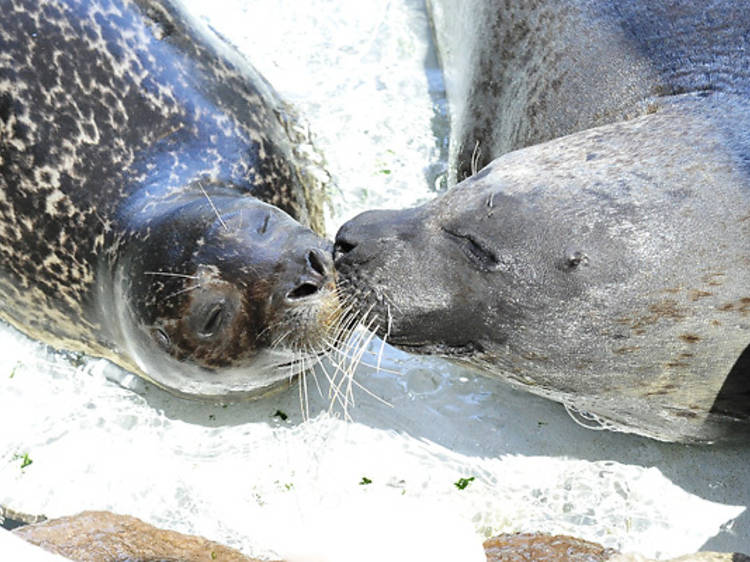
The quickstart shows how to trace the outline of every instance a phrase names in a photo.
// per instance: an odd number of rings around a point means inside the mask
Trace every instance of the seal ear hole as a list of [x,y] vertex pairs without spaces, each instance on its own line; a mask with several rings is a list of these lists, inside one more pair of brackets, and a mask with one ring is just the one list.
[[569,269],[576,268],[580,266],[587,266],[589,263],[589,257],[584,252],[579,249],[575,248],[567,248],[565,251],[565,266]]
[[163,329],[159,328],[152,329],[152,337],[161,348],[168,351],[171,346],[171,340],[169,336]]

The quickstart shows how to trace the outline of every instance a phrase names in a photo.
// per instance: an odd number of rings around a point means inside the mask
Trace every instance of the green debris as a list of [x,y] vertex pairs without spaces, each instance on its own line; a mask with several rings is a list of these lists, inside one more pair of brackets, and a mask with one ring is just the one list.
[[281,410],[277,410],[274,414],[273,417],[277,417],[281,419],[282,421],[286,421],[288,419],[288,415],[282,411]]
[[21,460],[21,467],[19,468],[23,469],[27,467],[33,463],[33,460],[30,458],[28,453],[23,453],[23,455],[19,454],[15,454],[13,458],[15,460]]
[[363,476],[360,482],[359,481],[359,485],[368,485],[372,483],[372,480],[364,476]]
[[14,378],[18,369],[23,365],[21,361],[18,361],[13,367],[10,372],[9,377],[10,379]]
[[460,490],[464,490],[471,482],[475,480],[475,478],[476,477],[472,476],[468,478],[461,478],[456,482],[453,484]]

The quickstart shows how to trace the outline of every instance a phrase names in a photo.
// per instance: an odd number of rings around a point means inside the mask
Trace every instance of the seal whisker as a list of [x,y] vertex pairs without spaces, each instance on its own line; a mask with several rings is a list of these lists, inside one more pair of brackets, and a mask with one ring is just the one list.
[[478,169],[478,165],[479,159],[481,155],[480,142],[477,138],[472,154],[471,159],[471,175],[477,174]]
[[[345,381],[352,379],[358,362],[356,356],[353,352],[350,356],[350,351],[359,347],[358,343],[362,338],[362,331],[356,336],[352,338],[351,334],[341,348],[342,362],[337,362],[338,367],[337,372],[342,372],[341,380],[337,383],[333,380],[331,380],[333,391],[339,396],[342,392],[342,387]],[[348,390],[343,401],[345,412],[348,405]],[[368,313],[367,311],[362,314],[362,317],[366,317]],[[359,326],[362,320],[359,320],[355,326]],[[343,361],[348,360],[345,365]]]
[[298,391],[301,415],[304,421],[310,420],[310,408],[309,401],[308,380],[307,382],[308,375],[311,371],[307,363],[309,358],[305,354],[301,354],[290,364],[291,370],[290,378],[298,377]]
[[202,285],[200,283],[187,287],[184,288],[167,295],[164,298],[165,301],[170,299],[176,296],[201,288]]
[[300,371],[298,375],[300,382],[299,386],[301,394],[301,406],[303,406],[303,419],[307,422],[310,418],[310,411],[309,396],[307,382],[307,369],[303,358],[300,364]]
[[[346,400],[338,390],[335,384],[335,372],[332,376],[322,362],[320,364],[321,368],[329,383],[329,389],[328,398],[330,399],[329,408],[329,412],[333,411],[334,406],[337,402],[341,405],[343,413],[345,419],[351,421],[351,417],[348,411]],[[332,362],[336,368],[336,372],[340,372],[340,366],[333,359]]]
[[[281,347],[280,344],[285,340],[294,332],[291,328],[284,331],[272,341],[271,346],[273,348]],[[274,326],[268,326],[264,331],[264,332],[268,330]]]
[[392,327],[392,316],[390,304],[386,303],[387,319],[387,328],[385,333],[381,340],[381,344],[377,359],[376,371],[380,370],[384,349]]
[[[368,395],[384,405],[393,408],[394,405],[365,387],[359,381],[353,380],[352,383],[358,388],[364,392]],[[398,374],[397,372],[393,374]]]
[[[360,359],[356,365],[356,368],[360,366],[365,367],[372,369],[377,372],[381,372],[389,374],[398,375],[400,374],[400,372],[392,369],[387,369],[374,363],[369,362],[362,359]],[[368,350],[364,350],[363,355],[365,354],[375,356],[378,354],[373,351]],[[344,356],[344,359],[350,359],[350,356]],[[343,352],[341,355],[343,356]]]
[[[353,386],[356,386],[372,397],[375,398],[385,404],[393,406],[367,389],[360,383],[354,379],[354,369],[347,376],[348,385],[347,383],[347,393],[353,395]],[[361,356],[363,352],[367,347],[375,336],[375,332],[369,331],[369,336],[363,343],[356,358],[356,361],[352,363],[354,368],[360,364],[361,364]]]
[[[314,369],[316,365],[325,371],[325,368],[320,355],[316,353],[312,350],[309,351],[312,355],[307,358],[313,363],[308,367],[308,371],[312,377],[318,392],[319,396],[323,397],[323,391],[321,387],[318,379],[317,374]],[[325,350],[323,353],[323,357],[325,357]]]
[[197,184],[199,188],[208,201],[211,207],[215,213],[219,221],[227,232],[229,229],[218,210],[214,204],[211,198],[204,188],[200,180]]
[[170,272],[146,271],[142,274],[147,275],[175,277],[198,280],[201,277],[194,275],[190,275]]
[[[360,363],[362,354],[369,344],[375,335],[370,329],[373,324],[377,321],[377,316],[368,321],[355,340],[356,347],[356,351],[352,356],[340,383],[339,386],[346,381],[346,393],[347,399],[351,396],[353,404],[353,397],[352,382],[357,365]],[[370,311],[367,311],[364,316],[366,318]]]

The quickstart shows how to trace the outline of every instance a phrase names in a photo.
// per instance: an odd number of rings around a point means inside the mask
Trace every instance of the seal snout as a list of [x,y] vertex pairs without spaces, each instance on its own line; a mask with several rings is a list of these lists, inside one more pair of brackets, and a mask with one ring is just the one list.
[[345,262],[362,264],[368,261],[383,250],[382,245],[388,238],[401,236],[404,230],[409,228],[408,220],[412,209],[399,211],[385,210],[372,210],[364,212],[351,219],[341,227],[336,235],[334,245],[334,260],[337,266]]

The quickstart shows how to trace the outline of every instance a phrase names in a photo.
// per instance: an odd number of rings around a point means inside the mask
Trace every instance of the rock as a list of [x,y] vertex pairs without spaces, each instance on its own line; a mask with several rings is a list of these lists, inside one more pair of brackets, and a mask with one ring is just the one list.
[[131,516],[121,515],[100,511],[87,511],[79,514],[21,527],[12,532],[18,536],[49,551],[79,562],[100,562],[160,560],[187,562],[211,561],[226,562],[259,562],[238,551],[200,537],[157,528]]
[[595,543],[563,535],[551,535],[536,533],[519,533],[517,534],[505,534],[486,540],[484,544],[488,562],[521,562],[525,561],[544,562],[603,562],[609,560],[616,552]]
[[[487,556],[487,562],[651,562],[657,561],[635,554],[622,554],[598,544],[569,536],[537,533],[501,534],[484,542],[484,546]],[[683,556],[662,562],[750,562],[750,557],[737,553],[702,552]]]

